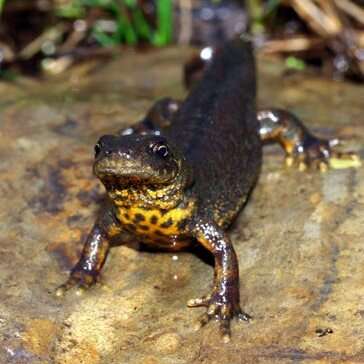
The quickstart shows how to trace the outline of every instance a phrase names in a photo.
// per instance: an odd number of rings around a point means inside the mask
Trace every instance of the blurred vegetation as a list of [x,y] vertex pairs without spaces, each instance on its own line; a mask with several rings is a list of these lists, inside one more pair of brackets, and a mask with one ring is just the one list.
[[164,46],[174,42],[186,44],[220,44],[237,32],[241,33],[248,32],[259,50],[265,53],[282,55],[285,59],[287,68],[295,70],[303,70],[307,64],[318,66],[325,74],[338,78],[349,77],[360,81],[364,80],[364,8],[362,0],[187,0],[0,0],[0,76],[10,79],[18,72],[34,75],[45,73],[60,73],[75,63],[91,57],[108,57],[122,44],[137,47]]
[[[90,32],[94,39],[99,42],[102,46],[108,46],[123,43],[134,45],[141,41],[146,41],[157,46],[162,46],[167,44],[171,41],[172,31],[172,2],[169,0],[157,0],[152,2],[133,0],[56,0],[43,3],[43,7],[49,9],[46,15],[62,19],[73,20],[87,19],[91,12],[96,19],[90,26]],[[16,9],[15,0],[0,0],[0,12],[4,7],[5,3],[11,3]],[[21,9],[21,1],[17,0],[18,8]],[[100,19],[109,20],[109,23],[100,21]],[[33,0],[24,0],[30,3]],[[35,9],[38,4],[34,4]],[[31,5],[27,7],[31,9]]]
[[113,48],[121,44],[132,46],[164,46],[172,42],[173,28],[173,2],[169,0],[0,0],[0,77],[13,78],[14,73],[24,73],[30,75],[39,75],[43,73],[58,74],[73,64],[86,59],[97,57],[107,57],[113,54]]
[[337,79],[345,78],[360,82],[364,82],[364,0],[266,0],[247,0],[250,17],[250,30],[253,37],[261,47],[261,51],[267,54],[279,54],[285,57],[287,68],[298,70],[304,69],[306,64],[313,65],[320,69],[322,73]]
[[148,22],[143,6],[135,0],[124,0],[120,1],[114,0],[69,0],[71,1],[61,3],[56,6],[55,11],[56,16],[71,19],[85,19],[88,9],[100,10],[109,14],[114,24],[108,28],[101,23],[95,22],[91,28],[91,33],[96,40],[103,46],[115,45],[121,43],[125,43],[133,45],[143,40],[157,46],[163,46],[170,42],[172,34],[172,2],[169,0],[158,0],[155,4],[156,24],[155,28]]

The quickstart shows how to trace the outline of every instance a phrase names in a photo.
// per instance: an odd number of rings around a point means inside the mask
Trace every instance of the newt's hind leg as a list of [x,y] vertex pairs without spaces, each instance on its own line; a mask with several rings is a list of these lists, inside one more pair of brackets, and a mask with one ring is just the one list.
[[120,130],[119,134],[123,135],[138,134],[159,134],[163,128],[168,127],[171,123],[174,116],[178,110],[180,106],[181,102],[177,100],[170,98],[162,98],[153,104],[143,119],[134,125],[125,129]]
[[265,109],[258,111],[257,118],[260,123],[260,134],[262,142],[278,142],[282,147],[286,153],[286,163],[288,166],[297,165],[300,170],[305,170],[309,165],[318,168],[322,171],[326,171],[328,167],[335,168],[341,168],[356,167],[360,166],[360,160],[358,156],[352,153],[340,153],[331,149],[340,142],[337,139],[327,140],[319,138],[313,135],[295,115],[287,111],[280,109]]

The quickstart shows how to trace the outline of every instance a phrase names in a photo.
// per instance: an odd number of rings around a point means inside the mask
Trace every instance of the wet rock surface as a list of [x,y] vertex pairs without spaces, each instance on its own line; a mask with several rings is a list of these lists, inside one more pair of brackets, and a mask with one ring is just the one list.
[[[157,53],[143,54],[124,53],[120,58],[108,63],[87,64],[74,69],[64,78],[40,82],[21,80],[14,84],[0,83],[0,176],[0,363],[114,364],[261,363],[364,363],[364,168],[304,173],[283,167],[283,156],[278,147],[268,147],[260,180],[246,208],[231,230],[240,263],[242,307],[255,318],[251,323],[234,323],[232,342],[223,345],[214,322],[197,332],[194,328],[203,309],[186,308],[187,300],[208,292],[213,276],[212,267],[192,252],[162,253],[139,251],[137,243],[134,247],[116,246],[111,252],[99,284],[80,297],[73,292],[61,299],[54,296],[54,289],[66,280],[69,270],[75,262],[103,198],[103,188],[92,175],[93,144],[101,134],[115,131],[138,120],[158,96],[182,97],[181,62],[188,57],[182,50],[166,49]],[[284,75],[279,62],[260,60],[259,104],[286,107],[295,112],[324,136],[338,135],[345,143],[343,147],[363,153],[364,129],[363,87],[319,79],[312,76]]]

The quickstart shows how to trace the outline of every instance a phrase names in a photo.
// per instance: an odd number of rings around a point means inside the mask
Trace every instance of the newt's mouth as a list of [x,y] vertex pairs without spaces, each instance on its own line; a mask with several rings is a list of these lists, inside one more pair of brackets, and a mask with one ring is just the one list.
[[149,167],[139,165],[138,163],[122,163],[105,158],[105,159],[96,160],[93,167],[94,174],[106,185],[121,188],[129,186],[146,185],[155,185],[168,184],[176,177],[176,172],[167,173],[165,170],[161,171],[156,171]]
[[113,175],[105,175],[103,176],[98,176],[107,189],[108,190],[126,190],[132,187],[138,189],[143,186],[147,184],[147,180],[134,176],[128,177],[123,176],[121,177]]

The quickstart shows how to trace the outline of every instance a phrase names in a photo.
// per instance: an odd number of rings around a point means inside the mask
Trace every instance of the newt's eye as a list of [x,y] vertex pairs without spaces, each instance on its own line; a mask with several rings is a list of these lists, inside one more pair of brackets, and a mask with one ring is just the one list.
[[94,148],[95,156],[95,158],[97,158],[101,151],[101,147],[99,143],[97,143]]
[[153,153],[154,153],[163,158],[167,157],[169,153],[169,151],[168,147],[164,144],[158,144],[160,143],[153,145],[152,148]]

